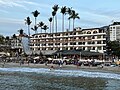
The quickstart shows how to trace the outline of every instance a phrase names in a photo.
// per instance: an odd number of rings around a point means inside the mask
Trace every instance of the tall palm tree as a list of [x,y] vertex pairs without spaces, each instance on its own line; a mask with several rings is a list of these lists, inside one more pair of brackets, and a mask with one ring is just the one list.
[[66,10],[67,10],[66,6],[65,6],[61,8],[62,18],[62,32],[64,32],[64,15],[66,14]]
[[42,32],[42,26],[43,28],[44,23],[41,21],[40,23],[39,21],[38,27],[40,27],[41,29],[41,34]]
[[[66,6],[65,6],[61,8],[62,18],[62,32],[64,32],[64,15],[66,14],[66,10],[67,10]],[[64,44],[64,35],[63,37],[63,46]]]
[[[37,16],[41,13],[37,11],[37,10],[33,12],[32,13],[35,18],[35,25],[37,28],[36,24],[37,20],[36,21]],[[34,28],[35,29],[35,33],[38,31],[36,30],[38,29]]]
[[[73,8],[67,8],[67,13],[69,16],[70,17],[71,13],[72,15],[72,10],[71,9]],[[68,17],[69,23],[69,28],[68,28],[70,31],[70,24],[71,18],[69,18]]]
[[78,19],[79,19],[81,18],[77,15],[80,15],[77,13],[73,10],[72,9],[72,13],[70,17],[68,17],[73,19],[73,31],[74,29],[74,25],[76,17]]
[[[59,8],[60,7],[56,4],[52,7],[53,11],[55,11],[57,13],[57,12]],[[56,28],[56,34],[57,32],[57,14],[55,16]]]
[[51,29],[52,17],[51,17],[48,19],[50,23],[50,32],[51,34]]
[[25,24],[29,25],[28,26],[28,34],[30,38],[30,25],[32,22],[30,19],[30,17],[27,17],[25,20]]
[[56,14],[56,12],[54,10],[52,13],[53,18],[52,27],[52,33],[54,33],[54,18]]
[[[46,32],[46,31],[49,27],[46,25],[44,25],[42,29],[45,30],[45,34]],[[45,38],[45,42],[46,44],[46,40]]]

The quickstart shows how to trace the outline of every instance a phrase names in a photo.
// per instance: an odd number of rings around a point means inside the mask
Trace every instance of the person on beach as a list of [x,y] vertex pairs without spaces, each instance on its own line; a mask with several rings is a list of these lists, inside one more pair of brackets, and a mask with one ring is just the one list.
[[50,68],[50,70],[53,70],[54,68],[53,64]]

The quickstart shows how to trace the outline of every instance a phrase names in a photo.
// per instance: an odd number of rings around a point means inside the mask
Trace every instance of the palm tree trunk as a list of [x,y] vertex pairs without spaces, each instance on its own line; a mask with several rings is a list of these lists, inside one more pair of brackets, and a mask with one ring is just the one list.
[[53,17],[52,28],[52,33],[54,33],[54,15]]
[[[35,18],[35,27],[36,25],[36,16]],[[35,35],[37,32],[37,30],[35,30]],[[34,27],[34,29],[35,29],[35,28]]]
[[51,21],[50,23],[50,34],[51,32]]
[[28,34],[30,38],[30,26],[28,24]]
[[70,22],[71,20],[69,18],[69,32],[70,30]]
[[63,18],[62,23],[62,32],[64,32],[64,13],[62,17]]
[[42,27],[41,29],[41,34],[42,32]]
[[74,20],[76,19],[73,19],[73,31],[74,29]]
[[57,15],[55,16],[56,26],[56,34],[57,32]]
[[[63,21],[62,19],[62,32],[64,32],[64,13],[62,16]],[[62,51],[64,47],[64,36],[63,34],[63,38],[62,42],[63,40],[62,45]]]

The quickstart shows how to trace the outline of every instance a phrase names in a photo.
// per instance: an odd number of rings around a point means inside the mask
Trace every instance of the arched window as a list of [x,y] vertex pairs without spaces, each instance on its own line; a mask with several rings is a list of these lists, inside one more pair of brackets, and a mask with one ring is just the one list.
[[88,30],[87,34],[91,34],[90,30],[89,32]]
[[93,31],[94,34],[98,32],[97,31]]

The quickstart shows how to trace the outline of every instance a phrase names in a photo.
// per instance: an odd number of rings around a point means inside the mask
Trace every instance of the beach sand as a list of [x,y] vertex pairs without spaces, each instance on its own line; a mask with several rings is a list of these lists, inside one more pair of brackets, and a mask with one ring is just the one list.
[[51,69],[51,67],[52,65],[54,69],[60,69],[65,70],[63,69],[68,70],[83,70],[92,71],[96,71],[109,72],[120,73],[120,67],[118,66],[113,67],[109,66],[105,66],[102,68],[99,66],[91,67],[93,66],[88,67],[90,66],[85,66],[81,65],[83,66],[71,65],[63,65],[60,67],[59,65],[53,64],[46,64],[48,65],[42,64],[32,64],[34,63],[26,64],[27,63],[19,65],[21,64],[19,63],[4,63],[6,64],[0,63],[0,68],[7,68],[18,67],[22,67],[37,68],[47,68]]

